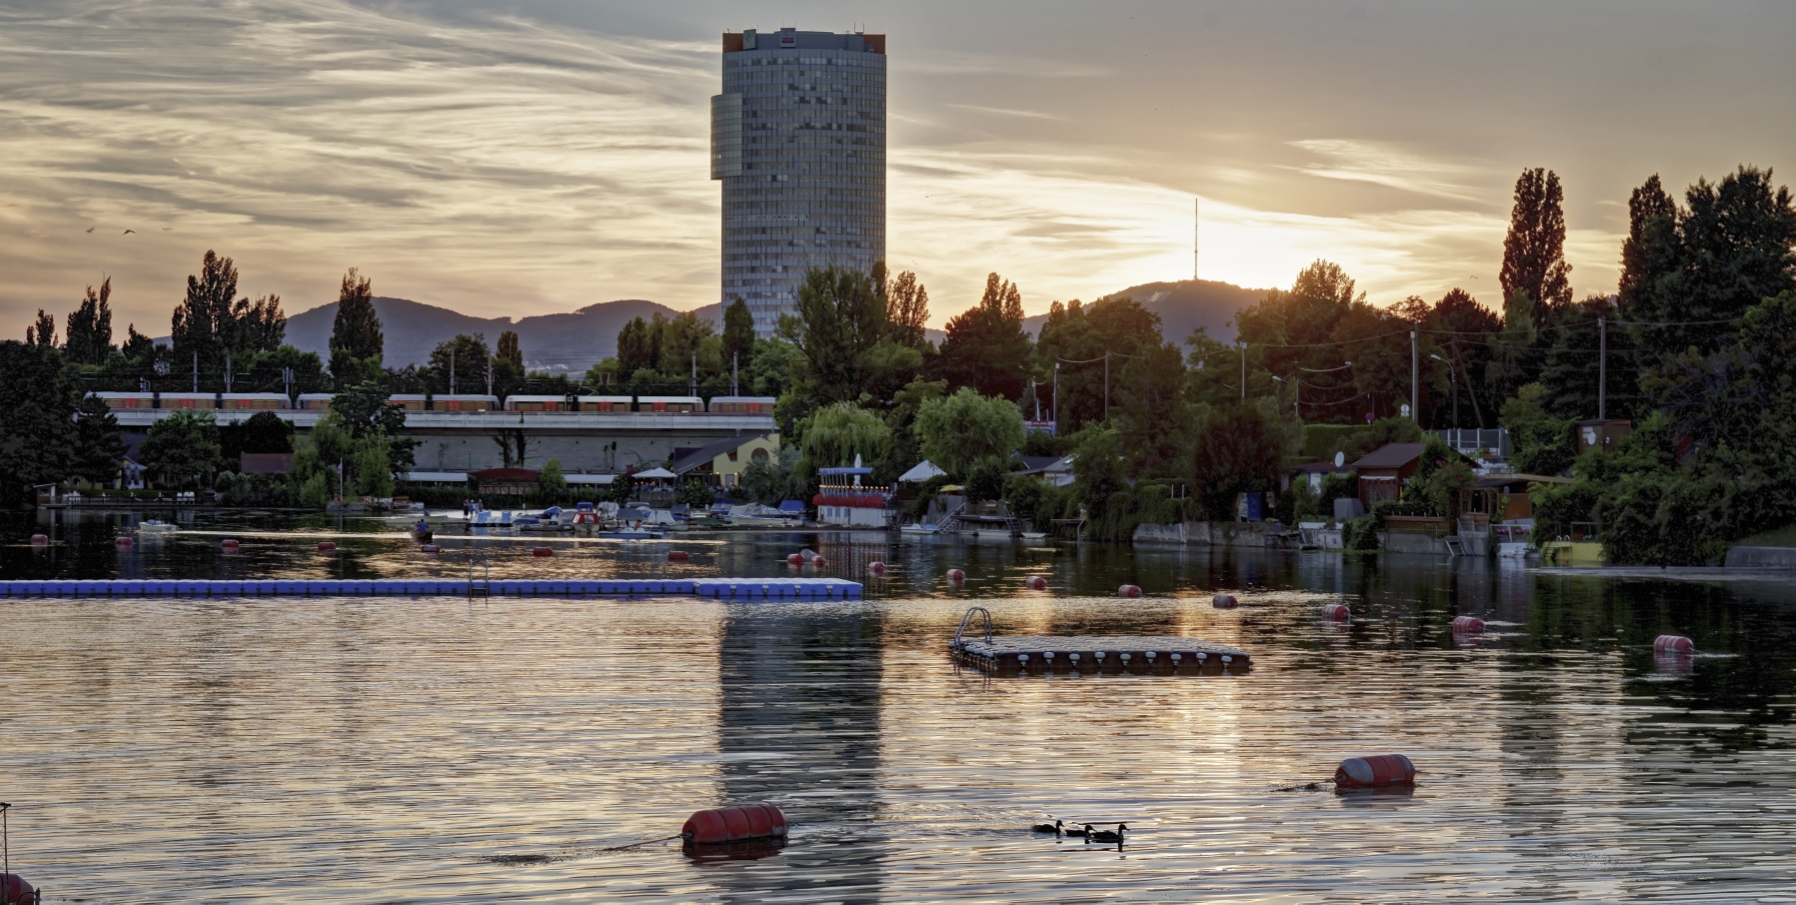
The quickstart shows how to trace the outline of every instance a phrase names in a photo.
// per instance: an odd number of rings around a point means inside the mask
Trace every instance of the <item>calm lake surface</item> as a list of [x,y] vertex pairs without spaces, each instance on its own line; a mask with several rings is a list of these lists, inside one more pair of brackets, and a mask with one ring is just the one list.
[[[867,581],[868,600],[841,603],[554,599],[0,600],[0,797],[13,802],[11,864],[61,901],[600,902],[1148,901],[1409,902],[1449,899],[1796,902],[1796,594],[1787,578],[1705,582],[1546,574],[1484,562],[1228,550],[887,542],[882,535],[687,535],[671,545],[557,541],[553,559],[532,558],[535,541],[447,539],[435,558],[378,521],[237,512],[198,516],[185,534],[114,550],[121,515],[0,521],[0,577],[465,576],[471,559],[497,576],[789,575],[784,555],[812,544],[832,560],[822,574]],[[968,605],[989,607],[1002,634],[1184,634],[1241,646],[1254,654],[1252,672],[1231,676],[989,676],[951,663],[944,647]],[[777,803],[796,825],[788,845],[757,858],[693,859],[672,842],[608,849],[674,834],[696,809],[758,801]],[[1414,795],[1365,797],[1285,788],[1327,779],[1344,756],[1407,753],[1421,772]],[[1124,850],[1029,833],[1032,822],[1128,821]],[[1656,661],[1649,644],[1661,632],[1689,635],[1704,655]],[[1455,640],[1448,623],[1462,613],[1489,621],[1483,638]],[[1331,601],[1352,606],[1352,624],[1337,627],[1316,614]],[[1237,593],[1241,609],[1212,609],[1215,590]],[[1110,597],[1123,581],[1142,586],[1143,600]],[[1047,576],[1050,592],[1021,591],[1028,574]],[[891,564],[886,579],[864,577],[873,559]],[[222,536],[241,539],[240,555],[217,553]],[[56,536],[47,550],[26,543],[35,530]],[[961,590],[943,578],[955,566],[970,576]],[[313,549],[328,534],[341,545],[330,557]],[[691,552],[689,564],[664,562],[674,546]]]

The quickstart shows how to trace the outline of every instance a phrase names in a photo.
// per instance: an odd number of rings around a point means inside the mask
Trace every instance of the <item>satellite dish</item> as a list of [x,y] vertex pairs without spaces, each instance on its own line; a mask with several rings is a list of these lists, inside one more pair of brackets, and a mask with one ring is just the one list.
[[1336,468],[1341,468],[1344,464],[1344,452],[1338,451],[1334,457],[1333,463]]
[[1410,417],[1410,406],[1406,403],[1401,405],[1401,413],[1402,417]]

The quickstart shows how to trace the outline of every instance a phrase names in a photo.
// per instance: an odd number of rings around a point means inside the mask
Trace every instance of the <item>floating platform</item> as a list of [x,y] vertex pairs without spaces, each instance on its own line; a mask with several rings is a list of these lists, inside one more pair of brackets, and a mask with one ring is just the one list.
[[378,596],[435,597],[651,597],[690,596],[723,600],[774,599],[819,600],[861,599],[863,589],[861,583],[834,578],[789,578],[773,579],[725,578],[717,579],[634,579],[630,580],[528,579],[479,581],[426,579],[324,580],[86,580],[0,581],[0,597],[25,598],[176,597],[361,597]]
[[[1245,671],[1251,667],[1250,653],[1235,647],[1181,636],[992,636],[989,613],[978,606],[968,611],[949,646],[952,656],[959,662],[989,671],[1122,672],[1148,672]],[[985,623],[983,638],[966,638],[966,631],[976,616],[983,616]]]

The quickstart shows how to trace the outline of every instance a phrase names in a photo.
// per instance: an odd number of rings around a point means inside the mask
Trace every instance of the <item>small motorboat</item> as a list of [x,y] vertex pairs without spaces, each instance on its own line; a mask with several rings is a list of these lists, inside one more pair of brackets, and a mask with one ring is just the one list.
[[604,538],[634,540],[643,540],[658,539],[664,536],[660,533],[641,526],[633,525],[631,526],[623,526],[610,530],[600,532],[599,536]]
[[148,519],[136,526],[136,532],[141,535],[156,535],[176,533],[179,529],[176,525],[157,519]]
[[912,534],[923,535],[936,534],[940,533],[940,526],[932,524],[913,523],[904,525],[899,529],[902,534]]

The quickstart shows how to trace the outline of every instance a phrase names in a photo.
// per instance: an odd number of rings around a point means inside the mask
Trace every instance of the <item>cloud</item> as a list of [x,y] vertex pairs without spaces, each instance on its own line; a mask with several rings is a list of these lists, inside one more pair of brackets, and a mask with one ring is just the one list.
[[1467,201],[1479,198],[1481,187],[1449,181],[1449,177],[1461,177],[1484,174],[1484,169],[1448,163],[1409,152],[1389,143],[1336,139],[1310,139],[1290,142],[1294,146],[1331,159],[1330,164],[1311,164],[1295,168],[1304,173],[1322,178],[1370,183],[1435,197]]

